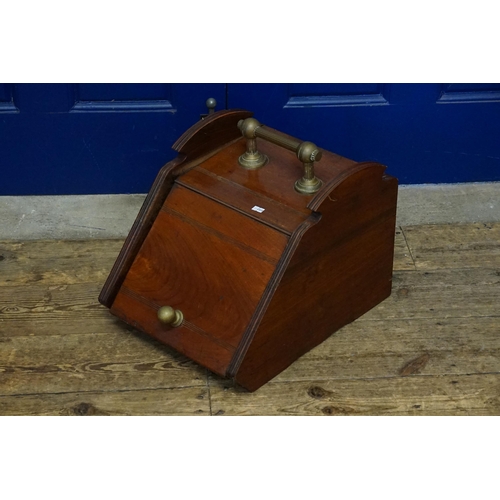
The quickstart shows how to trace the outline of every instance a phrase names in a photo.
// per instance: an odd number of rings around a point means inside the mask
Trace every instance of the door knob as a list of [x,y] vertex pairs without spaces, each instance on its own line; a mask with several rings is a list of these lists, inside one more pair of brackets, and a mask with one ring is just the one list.
[[172,327],[176,327],[180,326],[183,320],[183,313],[179,310],[174,309],[170,306],[163,306],[158,309],[157,315],[160,322],[167,325],[171,325]]

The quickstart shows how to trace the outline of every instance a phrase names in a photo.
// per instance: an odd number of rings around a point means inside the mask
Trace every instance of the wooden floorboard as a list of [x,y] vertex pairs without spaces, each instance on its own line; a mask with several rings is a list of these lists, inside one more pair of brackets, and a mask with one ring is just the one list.
[[397,227],[395,233],[394,263],[392,267],[396,270],[415,270],[415,264],[406,240],[405,235],[402,228]]
[[482,224],[473,224],[441,225],[437,226],[433,225],[413,226],[402,228],[418,270],[458,268],[482,268],[487,267],[500,268],[500,223],[494,223]]
[[378,321],[354,322],[336,332],[322,344],[303,356],[275,378],[274,381],[298,381],[320,379],[355,379],[397,377],[403,374],[412,374],[435,375],[448,374],[464,375],[472,373],[488,373],[500,371],[500,363],[499,318],[465,318]]
[[251,394],[216,376],[112,316],[96,299],[124,241],[120,240],[38,241],[0,241],[0,415],[487,415],[500,415],[500,224],[480,224],[397,227],[392,295],[358,320],[340,330],[256,392]]
[[270,382],[254,393],[249,393],[218,380],[212,382],[211,391],[211,403],[213,415],[386,415],[500,415],[500,374],[438,376],[413,376],[372,379],[322,380],[294,382]]
[[34,283],[56,285],[67,285],[77,283],[104,283],[115,260],[123,244],[123,240],[58,240],[36,241],[0,241],[0,263],[1,275],[0,286],[21,286]]
[[60,332],[69,334],[80,333],[94,333],[114,331],[119,331],[124,325],[109,314],[109,311],[98,302],[98,296],[102,287],[101,283],[56,284],[56,285],[38,283],[25,286],[0,287],[0,336],[49,335]]
[[0,343],[0,395],[71,392],[131,390],[167,388],[194,386],[206,386],[206,370],[200,367],[183,356],[140,333],[125,331],[121,332],[86,334],[67,334],[36,336],[14,337]]
[[24,415],[69,416],[88,416],[151,415],[210,415],[210,406],[207,387],[190,387],[167,389],[114,392],[96,392],[53,394],[38,394],[15,396],[0,396],[0,415],[7,415],[20,416]]
[[356,321],[403,319],[444,319],[453,317],[460,318],[488,316],[496,317],[500,316],[500,269],[453,269],[437,270],[433,272],[421,271],[408,272],[404,271],[395,271],[393,275],[393,287],[391,296],[366,314]]

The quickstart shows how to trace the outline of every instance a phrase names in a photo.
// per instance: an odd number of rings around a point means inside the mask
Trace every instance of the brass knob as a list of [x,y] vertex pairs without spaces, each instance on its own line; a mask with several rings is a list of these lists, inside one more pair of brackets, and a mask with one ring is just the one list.
[[170,306],[163,306],[159,308],[157,314],[158,318],[161,323],[169,325],[176,327],[180,326],[183,320],[183,315],[181,311],[175,309]]
[[214,113],[217,102],[215,98],[208,98],[206,101],[206,106],[208,109],[208,114],[212,114]]

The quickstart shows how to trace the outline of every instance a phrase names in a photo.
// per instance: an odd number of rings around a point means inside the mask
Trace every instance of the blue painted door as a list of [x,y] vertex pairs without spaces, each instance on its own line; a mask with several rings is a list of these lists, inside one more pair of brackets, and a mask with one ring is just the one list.
[[222,84],[0,84],[0,195],[123,193],[143,193],[148,191],[159,169],[175,155],[171,148],[174,141],[206,111],[205,101],[209,97],[216,98],[224,109],[226,85]]
[[264,84],[260,85],[232,84],[228,86],[228,106],[253,110],[258,121],[304,140],[311,140],[319,146],[358,161],[373,160],[388,165],[388,173],[399,178],[400,183],[423,183],[481,181],[500,181],[500,84]]
[[401,183],[458,182],[500,180],[500,84],[53,84],[0,84],[0,195],[123,193],[143,193],[148,191],[159,169],[175,155],[170,145],[206,111],[205,100],[214,96],[218,102],[217,109],[241,108],[251,110],[261,122],[304,140],[311,140],[319,146],[358,161],[373,160],[388,165],[388,172],[398,177]]

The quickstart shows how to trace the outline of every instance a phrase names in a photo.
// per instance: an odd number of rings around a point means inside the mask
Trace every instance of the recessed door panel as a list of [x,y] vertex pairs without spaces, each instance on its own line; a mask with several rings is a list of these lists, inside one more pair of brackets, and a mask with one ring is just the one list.
[[401,183],[471,182],[500,180],[500,84],[347,84],[228,84],[228,107],[251,109],[262,123],[304,140],[311,140],[319,146],[357,161],[376,161],[388,166],[388,173],[397,177]]
[[204,101],[212,96],[219,102],[217,110],[225,107],[225,84],[0,84],[0,169],[3,175],[0,185],[0,195],[43,195],[117,193],[147,193],[159,169],[177,154],[170,147],[183,132],[200,119],[200,115],[208,112]]

